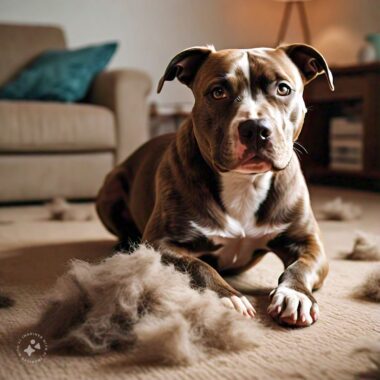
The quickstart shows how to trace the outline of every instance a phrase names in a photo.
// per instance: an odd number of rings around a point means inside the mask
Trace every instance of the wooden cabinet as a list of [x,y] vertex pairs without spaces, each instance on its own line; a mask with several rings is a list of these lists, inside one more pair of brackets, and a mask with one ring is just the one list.
[[[298,141],[307,149],[308,153],[301,156],[301,161],[305,176],[309,182],[362,188],[370,190],[380,191],[380,62],[370,64],[347,67],[333,68],[335,91],[331,92],[323,75],[319,77],[305,88],[305,99],[308,110],[305,121],[303,130]],[[331,150],[330,141],[330,127],[332,118],[344,116],[348,109],[353,111],[362,122],[363,127],[362,138],[362,169],[354,171],[340,170],[331,170],[330,165]]]

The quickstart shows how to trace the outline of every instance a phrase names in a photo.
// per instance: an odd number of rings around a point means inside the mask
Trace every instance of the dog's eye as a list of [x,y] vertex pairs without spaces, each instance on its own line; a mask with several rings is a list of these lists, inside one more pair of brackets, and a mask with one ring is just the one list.
[[280,96],[286,96],[290,95],[290,94],[292,90],[290,86],[286,83],[284,82],[280,82],[277,88],[277,94]]
[[223,99],[227,97],[227,92],[223,87],[219,86],[218,86],[214,88],[211,93],[213,98],[217,100]]

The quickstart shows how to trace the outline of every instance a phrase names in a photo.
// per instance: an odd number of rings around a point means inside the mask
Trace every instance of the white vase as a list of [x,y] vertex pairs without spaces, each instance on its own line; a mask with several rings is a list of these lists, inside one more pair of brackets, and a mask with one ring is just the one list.
[[367,63],[376,61],[376,50],[374,46],[370,43],[365,43],[367,44],[363,45],[359,51],[358,56],[358,61],[361,63]]

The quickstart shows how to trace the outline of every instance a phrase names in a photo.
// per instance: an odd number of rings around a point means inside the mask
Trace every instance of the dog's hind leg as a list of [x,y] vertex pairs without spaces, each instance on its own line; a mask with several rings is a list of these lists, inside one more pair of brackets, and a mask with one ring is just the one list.
[[98,194],[96,202],[96,209],[99,216],[106,228],[113,234],[117,236],[119,240],[118,249],[123,250],[129,250],[132,245],[141,242],[141,234],[134,221],[128,206],[129,184],[125,174],[121,168],[117,167],[107,176],[103,185]]

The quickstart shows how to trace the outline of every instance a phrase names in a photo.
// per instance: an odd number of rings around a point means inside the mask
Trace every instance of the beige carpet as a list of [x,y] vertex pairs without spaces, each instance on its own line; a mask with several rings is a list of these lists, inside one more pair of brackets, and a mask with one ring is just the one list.
[[[274,255],[268,255],[259,265],[250,272],[250,281],[255,283],[252,290],[254,304],[259,313],[258,321],[252,324],[253,330],[256,323],[262,323],[266,332],[258,348],[252,351],[220,355],[191,367],[136,366],[128,362],[126,355],[120,354],[93,357],[59,356],[50,353],[40,362],[32,364],[21,361],[16,353],[17,341],[25,331],[34,331],[28,326],[35,321],[41,311],[41,301],[51,288],[58,276],[63,273],[69,260],[75,257],[93,261],[106,256],[114,243],[113,238],[107,234],[97,219],[85,222],[60,222],[47,220],[47,210],[40,206],[0,208],[0,289],[15,298],[17,304],[9,309],[0,309],[0,379],[161,379],[351,379],[371,366],[367,357],[353,354],[353,349],[364,340],[380,339],[380,317],[379,304],[355,299],[352,294],[354,290],[375,267],[380,267],[378,263],[344,261],[340,259],[340,252],[351,248],[356,229],[380,234],[380,195],[323,188],[313,188],[312,195],[314,208],[338,195],[347,200],[356,202],[364,208],[364,215],[361,220],[349,222],[321,222],[323,237],[330,259],[331,271],[324,288],[316,294],[321,311],[321,317],[317,324],[309,328],[295,330],[276,326],[265,313],[268,302],[267,293],[274,286],[283,266]],[[92,205],[79,205],[79,209],[92,210]]]

